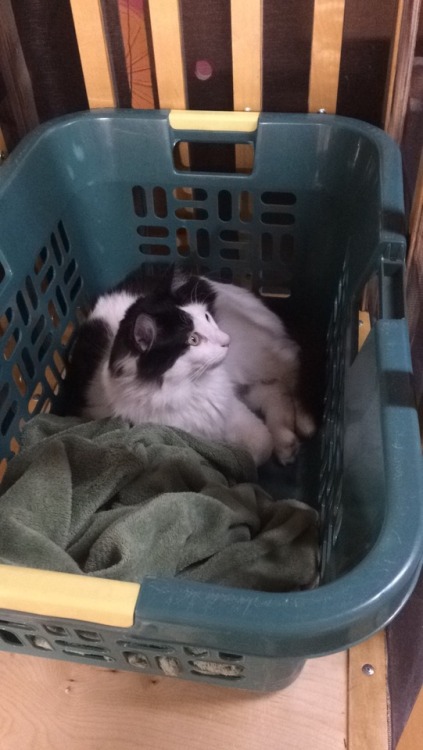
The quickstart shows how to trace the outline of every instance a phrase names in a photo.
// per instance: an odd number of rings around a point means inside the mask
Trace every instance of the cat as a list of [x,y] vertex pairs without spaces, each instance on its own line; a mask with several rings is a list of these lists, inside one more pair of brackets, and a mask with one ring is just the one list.
[[128,276],[113,289],[99,297],[79,331],[70,361],[68,387],[72,413],[95,419],[116,416],[135,424],[153,422],[179,428],[198,436],[238,445],[249,451],[257,466],[266,462],[274,451],[281,464],[289,463],[295,458],[302,438],[311,436],[315,428],[313,419],[303,407],[297,395],[300,361],[300,348],[289,336],[281,320],[253,294],[245,289],[173,269],[158,281],[146,278],[140,269]]

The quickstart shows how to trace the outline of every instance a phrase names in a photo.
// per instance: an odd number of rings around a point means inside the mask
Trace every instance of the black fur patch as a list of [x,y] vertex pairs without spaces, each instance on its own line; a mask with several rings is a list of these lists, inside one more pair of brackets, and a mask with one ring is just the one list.
[[[213,316],[216,295],[209,283],[196,275],[175,270],[174,266],[163,268],[157,276],[146,276],[141,265],[108,292],[127,292],[140,298],[127,311],[113,343],[109,360],[110,371],[116,378],[123,374],[122,362],[128,354],[136,358],[139,379],[160,382],[165,372],[171,368],[188,347],[188,338],[193,329],[193,320],[180,307],[195,302],[204,304]],[[86,404],[86,389],[106,355],[112,335],[107,323],[99,319],[86,321],[80,328],[73,351],[66,384],[66,414],[79,415]],[[157,328],[157,335],[153,345],[147,352],[140,352],[135,340],[134,328],[137,315],[145,313],[153,318]]]
[[191,303],[200,303],[205,305],[213,317],[214,315],[214,305],[216,298],[216,294],[210,284],[205,279],[195,276],[189,276],[186,281],[173,292],[173,295],[177,304],[181,306],[184,306]]
[[65,399],[66,413],[70,415],[79,416],[86,403],[86,390],[88,385],[93,378],[97,369],[104,360],[112,335],[111,331],[106,322],[100,319],[93,319],[82,323],[68,362],[68,372],[65,381]]
[[129,274],[115,287],[110,291],[124,291],[137,296],[153,296],[158,299],[172,298],[177,305],[182,306],[195,302],[205,304],[209,312],[214,316],[214,306],[216,294],[209,283],[199,276],[178,270],[174,266],[168,267],[160,274],[154,277],[146,276],[141,266]]
[[142,265],[129,274],[117,285],[113,287],[110,291],[124,291],[137,296],[144,295],[148,289],[150,279],[146,278]]
[[[192,319],[188,314],[178,308],[171,298],[165,295],[161,295],[157,293],[139,299],[128,309],[124,318],[121,323],[112,348],[109,363],[110,371],[116,375],[121,361],[129,354],[136,357],[139,379],[160,381],[165,373],[169,370],[189,346],[188,338],[194,327]],[[153,320],[157,330],[157,335],[150,349],[145,352],[141,352],[137,345],[134,334],[135,323],[139,314],[148,314]]]
[[141,265],[129,274],[109,291],[114,292],[124,291],[137,296],[143,296],[156,293],[171,295],[171,287],[175,272],[174,266],[157,266],[154,275],[147,274],[144,269],[144,265]]

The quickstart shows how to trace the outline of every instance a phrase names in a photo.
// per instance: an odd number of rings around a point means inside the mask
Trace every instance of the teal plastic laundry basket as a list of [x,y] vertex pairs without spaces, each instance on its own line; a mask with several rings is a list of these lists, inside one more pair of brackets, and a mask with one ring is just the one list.
[[[81,607],[79,590],[87,586],[83,577],[0,567],[0,647],[9,650],[259,690],[281,689],[295,678],[306,659],[346,648],[386,625],[407,600],[420,572],[423,549],[422,466],[417,419],[412,396],[410,355],[404,308],[403,281],[405,247],[400,156],[394,143],[379,129],[337,116],[260,114],[258,122],[237,112],[231,125],[208,112],[186,121],[166,111],[99,111],[62,118],[42,126],[25,139],[0,169],[0,430],[3,464],[16,452],[23,423],[40,411],[59,407],[67,352],[85,302],[143,262],[146,273],[153,273],[158,264],[190,261],[203,273],[251,288],[290,317],[324,356],[324,369],[316,363],[315,379],[325,379],[321,400],[322,422],[317,437],[305,447],[288,491],[321,509],[321,583],[313,590],[276,594],[152,577],[134,584],[112,583],[106,609],[122,606],[120,593],[129,585],[133,608],[125,618],[104,617],[94,594],[90,611]],[[252,172],[189,170],[182,164],[180,142],[213,144],[210,148],[242,144],[255,150]],[[365,284],[374,288],[371,332],[362,348],[358,350],[358,311]],[[286,471],[274,467],[262,476],[277,498],[286,494]],[[66,601],[60,601],[60,591],[68,591]]]

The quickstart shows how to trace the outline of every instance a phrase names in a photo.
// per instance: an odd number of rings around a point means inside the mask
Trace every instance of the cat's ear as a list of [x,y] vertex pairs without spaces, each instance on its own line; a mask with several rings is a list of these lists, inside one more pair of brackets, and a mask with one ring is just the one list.
[[141,312],[136,319],[134,326],[133,334],[135,343],[140,352],[144,353],[150,350],[154,343],[157,333],[157,327],[155,321],[150,315]]

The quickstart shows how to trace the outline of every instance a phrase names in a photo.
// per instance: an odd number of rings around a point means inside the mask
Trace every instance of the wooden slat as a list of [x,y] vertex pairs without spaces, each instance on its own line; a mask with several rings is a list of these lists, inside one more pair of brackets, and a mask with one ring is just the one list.
[[345,0],[315,0],[314,13],[308,108],[311,113],[322,109],[329,113],[336,113],[343,28],[344,18]]
[[111,107],[117,106],[115,97],[109,61],[109,57],[103,27],[102,15],[99,0],[70,0],[81,61],[89,104],[90,108]]
[[178,0],[150,0],[149,8],[154,54],[155,69],[157,84],[159,104],[160,108],[166,108],[186,109],[186,98],[182,50],[181,29]]
[[[0,153],[2,156],[2,158],[7,155],[7,148],[6,143],[0,126]],[[1,162],[1,157],[0,160]]]
[[368,640],[349,650],[348,681],[348,750],[388,750],[389,744],[387,679],[385,637],[384,632],[380,632]]
[[387,80],[386,84],[385,97],[383,120],[384,126],[386,126],[389,115],[392,109],[392,105],[394,90],[394,85],[398,62],[398,58],[399,44],[404,7],[404,0],[397,0],[396,18],[394,34],[391,40],[390,51],[390,55]]
[[247,108],[253,111],[260,111],[262,107],[262,0],[251,0],[247,3],[243,0],[231,0],[232,55],[233,63],[233,76],[234,110],[243,110]]
[[[263,28],[263,15],[262,0],[252,0],[246,4],[244,0],[231,0],[231,20],[233,75],[233,92],[234,110],[245,110],[260,111],[262,107],[262,50]],[[235,151],[236,166],[238,171],[250,171],[252,166],[252,152],[247,146],[237,145]]]
[[384,128],[397,142],[401,142],[403,133],[409,98],[413,62],[422,0],[408,0],[404,2],[398,0],[396,29],[392,43],[394,48],[391,52],[391,68],[388,77],[388,89],[384,119]]

